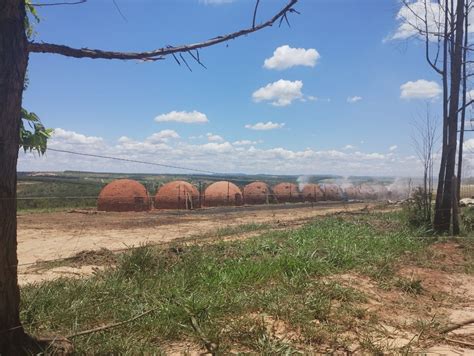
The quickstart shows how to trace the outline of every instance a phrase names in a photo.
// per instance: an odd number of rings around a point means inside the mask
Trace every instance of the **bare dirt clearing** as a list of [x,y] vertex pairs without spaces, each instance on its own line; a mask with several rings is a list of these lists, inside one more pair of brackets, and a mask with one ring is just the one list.
[[[309,204],[294,204],[273,206],[203,209],[192,211],[170,211],[156,210],[149,212],[106,213],[93,210],[64,212],[21,214],[18,217],[19,284],[23,284],[48,280],[64,276],[77,276],[91,274],[98,265],[94,263],[83,263],[79,266],[65,266],[45,268],[38,268],[34,265],[39,262],[49,261],[71,257],[83,251],[95,251],[105,248],[112,251],[121,250],[147,243],[158,244],[188,240],[194,243],[199,242],[203,236],[217,230],[247,224],[267,224],[269,229],[278,229],[301,225],[315,217],[340,212],[358,211],[367,207],[371,209],[375,208],[376,204],[358,203],[345,204],[337,203],[320,203],[313,206]],[[256,235],[248,232],[244,234],[233,233],[230,237],[214,237],[219,239],[240,238]]]

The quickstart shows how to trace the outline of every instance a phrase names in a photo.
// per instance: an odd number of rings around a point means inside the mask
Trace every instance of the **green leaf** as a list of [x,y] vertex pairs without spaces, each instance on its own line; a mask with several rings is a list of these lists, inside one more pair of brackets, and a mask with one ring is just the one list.
[[30,20],[30,17],[32,17],[36,23],[40,23],[40,18],[38,14],[36,9],[32,3],[31,0],[25,0],[25,6],[27,14],[27,16],[25,16],[25,26],[27,37],[30,38],[35,34],[34,28]]
[[[51,136],[54,130],[45,128],[36,114],[28,111],[22,108],[21,114],[20,125],[20,148],[23,148],[24,152],[33,151],[37,151],[39,155],[44,155],[47,149],[47,144],[48,140]],[[31,130],[25,128],[25,122],[30,126]]]

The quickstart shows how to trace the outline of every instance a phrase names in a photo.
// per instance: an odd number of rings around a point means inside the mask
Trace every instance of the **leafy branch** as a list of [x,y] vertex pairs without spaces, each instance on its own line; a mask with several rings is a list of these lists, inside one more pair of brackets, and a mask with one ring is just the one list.
[[[47,147],[47,141],[51,136],[53,129],[47,129],[41,122],[39,118],[35,113],[22,109],[21,113],[20,128],[20,148],[24,148],[24,152],[31,151],[29,152],[36,151],[41,155],[44,155],[46,151]],[[29,128],[26,126],[27,124]]]

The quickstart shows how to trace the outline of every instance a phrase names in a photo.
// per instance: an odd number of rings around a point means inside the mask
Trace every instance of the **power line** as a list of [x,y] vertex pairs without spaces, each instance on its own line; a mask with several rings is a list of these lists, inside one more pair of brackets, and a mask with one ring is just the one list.
[[169,168],[205,173],[211,174],[220,175],[221,173],[205,170],[185,167],[159,163],[143,161],[116,157],[110,156],[83,153],[66,150],[56,149],[48,147],[47,151],[52,151],[56,152],[72,154],[82,156],[93,157],[98,158],[107,159],[137,163],[150,165]]
[[[231,176],[232,174],[200,169],[159,163],[137,160],[123,158],[117,157],[94,154],[82,153],[68,150],[58,149],[48,147],[46,151],[52,151],[61,153],[65,153],[82,156],[99,158],[130,162],[150,165],[168,168],[171,168],[196,172],[210,174],[223,178]],[[270,183],[281,182],[284,180],[269,176],[267,177],[261,177],[260,179]],[[247,181],[252,182],[256,180],[253,178],[241,177],[238,179],[230,179],[233,181],[240,181],[242,182]]]

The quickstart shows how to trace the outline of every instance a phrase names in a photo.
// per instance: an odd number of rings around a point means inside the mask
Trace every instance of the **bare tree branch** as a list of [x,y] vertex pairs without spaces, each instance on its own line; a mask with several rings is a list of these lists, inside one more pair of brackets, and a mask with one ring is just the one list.
[[106,325],[104,326],[98,327],[91,329],[82,331],[68,336],[69,339],[98,332],[101,331],[107,330],[113,328],[127,324],[152,313],[159,309],[158,307],[151,309],[144,312],[134,317],[124,321]]
[[37,7],[55,6],[66,5],[76,5],[81,4],[87,2],[87,0],[77,0],[79,1],[71,2],[66,2],[48,3],[33,3],[30,5]]
[[463,106],[458,109],[458,112],[460,112],[464,109],[468,107],[474,103],[474,99],[469,100],[464,106]]
[[[403,4],[410,12],[417,19],[423,24],[424,30],[417,25],[412,23],[406,18],[403,20],[407,23],[414,29],[419,32],[420,35],[425,37],[424,41],[425,43],[425,56],[428,63],[438,74],[443,75],[443,70],[437,67],[437,63],[439,55],[440,47],[440,40],[441,32],[434,32],[429,30],[428,17],[428,6],[426,0],[424,0],[424,17],[422,17],[416,13],[409,4],[407,0],[403,0]],[[438,38],[438,43],[437,52],[434,61],[431,59],[429,50],[430,46],[430,35],[434,36]],[[437,25],[439,31],[440,27]]]
[[48,43],[29,42],[28,48],[30,53],[48,53],[57,54],[70,57],[79,58],[106,59],[137,60],[162,60],[164,56],[195,50],[211,46],[244,36],[271,26],[280,19],[285,19],[288,23],[287,13],[299,13],[292,8],[299,0],[290,0],[281,10],[268,20],[254,27],[244,29],[224,35],[215,37],[205,41],[193,44],[182,45],[175,47],[166,47],[144,52],[123,52],[107,51],[96,49],[80,48],[73,48],[68,46]]
[[188,52],[194,60],[204,68],[207,69],[207,68],[200,60],[199,52],[196,48],[196,55],[193,54],[192,51],[190,51]]
[[257,12],[260,0],[256,0],[256,4],[254,10],[253,16],[252,27],[253,28],[255,27],[256,19]]
[[435,63],[437,62],[439,50],[440,43],[438,40],[438,48],[436,57],[435,62],[432,62],[429,51],[429,44],[428,23],[428,16],[426,0],[425,1],[425,20],[426,18],[425,25],[426,36],[425,41],[425,53],[426,59],[428,63],[438,74],[443,75],[443,71],[437,67]]
[[183,56],[182,53],[179,53],[179,55],[183,62],[184,62],[186,66],[189,70],[190,71],[192,72],[192,70],[190,66],[188,64],[186,60]]

